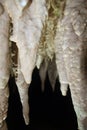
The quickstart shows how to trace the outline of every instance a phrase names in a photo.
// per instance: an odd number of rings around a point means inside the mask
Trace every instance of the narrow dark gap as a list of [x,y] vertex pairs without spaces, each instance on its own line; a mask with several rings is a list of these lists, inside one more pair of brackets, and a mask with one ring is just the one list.
[[10,94],[9,101],[8,117],[7,120],[8,130],[15,130],[19,129],[24,130],[77,130],[77,121],[75,113],[73,107],[70,92],[70,90],[68,90],[68,93],[66,97],[63,97],[61,94],[60,89],[60,85],[58,80],[56,81],[55,90],[54,92],[53,92],[47,76],[45,84],[45,90],[43,93],[41,90],[41,84],[38,70],[36,68],[33,73],[32,80],[32,82],[29,89],[29,94],[30,112],[30,125],[26,126],[22,115],[22,107],[20,101],[19,96],[16,85],[14,79],[15,78],[10,78],[9,83]]

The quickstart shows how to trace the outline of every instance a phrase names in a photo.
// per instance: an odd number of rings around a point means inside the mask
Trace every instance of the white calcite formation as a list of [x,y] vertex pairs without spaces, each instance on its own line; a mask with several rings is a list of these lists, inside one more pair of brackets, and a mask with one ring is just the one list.
[[40,0],[42,1],[36,0],[31,1],[25,0],[7,0],[5,3],[5,7],[9,15],[12,20],[13,28],[13,35],[10,36],[10,40],[13,42],[15,42],[18,49],[18,64],[16,81],[18,88],[18,89],[20,96],[21,101],[23,108],[23,114],[25,121],[26,124],[30,123],[29,122],[29,112],[28,95],[28,88],[31,82],[33,69],[35,68],[36,62],[36,58],[39,45],[39,41],[41,36],[41,34],[47,15],[46,3],[45,0]]
[[[77,116],[79,130],[87,130],[87,1],[85,0],[67,0],[66,6],[65,9],[64,14],[61,19],[58,23],[58,27],[56,36],[55,41],[55,45],[56,61],[59,74],[60,84],[61,82],[61,89],[64,96],[66,93],[68,83],[71,91],[71,95],[73,103]],[[62,86],[63,83],[63,88]]]
[[45,81],[47,74],[53,90],[55,89],[56,80],[59,76],[60,88],[63,96],[66,96],[67,92],[68,86],[70,87],[71,95],[73,103],[77,117],[79,130],[87,130],[87,1],[85,0],[54,0],[0,0],[0,130],[7,130],[6,120],[8,108],[8,101],[9,95],[8,84],[9,76],[13,73],[15,77],[15,81],[19,92],[20,98],[23,108],[23,116],[26,124],[29,124],[29,101],[28,97],[29,91],[29,86],[31,82],[32,78],[32,73],[35,67],[39,68],[39,73],[41,80],[42,87],[42,91],[44,91],[44,87]]

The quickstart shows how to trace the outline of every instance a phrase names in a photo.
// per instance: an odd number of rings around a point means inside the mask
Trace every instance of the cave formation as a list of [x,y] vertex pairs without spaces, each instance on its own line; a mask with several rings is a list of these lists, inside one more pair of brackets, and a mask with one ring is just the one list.
[[[44,122],[47,123],[48,121],[49,130],[53,125],[53,129],[70,129],[87,130],[87,68],[87,33],[87,1],[85,0],[36,0],[0,0],[0,57],[0,130],[21,129],[23,128],[28,129],[32,129],[38,126],[38,129],[46,129]],[[42,124],[43,128],[40,128],[40,124]],[[13,124],[14,128],[10,125]],[[17,128],[16,126],[20,126]]]

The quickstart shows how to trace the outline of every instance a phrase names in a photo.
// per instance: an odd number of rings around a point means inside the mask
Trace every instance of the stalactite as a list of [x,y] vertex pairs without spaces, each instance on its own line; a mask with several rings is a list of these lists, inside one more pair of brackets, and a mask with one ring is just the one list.
[[9,25],[10,19],[8,15],[3,6],[3,1],[0,1],[0,130],[2,130],[7,129],[5,124],[4,123],[7,116],[8,106],[8,100],[9,94],[8,87],[8,83],[10,72],[10,61],[9,46],[9,30],[10,26]]
[[61,91],[64,96],[67,94],[68,84],[71,91],[71,95],[73,103],[77,117],[79,130],[87,130],[87,94],[86,96],[87,90],[87,68],[86,70],[87,62],[87,5],[87,1],[85,0],[40,0],[0,0],[0,58],[0,130],[6,130],[7,128],[5,120],[6,120],[8,108],[8,99],[9,97],[8,82],[10,74],[15,77],[15,81],[19,92],[20,98],[23,108],[23,116],[26,124],[30,123],[29,122],[29,104],[28,93],[32,78],[32,72],[36,66],[39,70],[39,74],[41,79],[42,87],[43,92],[44,90],[44,86],[47,73],[53,90],[55,89],[55,85],[57,77],[59,77]]
[[44,93],[45,86],[45,83],[47,72],[49,62],[45,60],[44,59],[40,67],[39,73],[41,81],[41,88]]
[[26,125],[30,124],[29,123],[29,110],[28,97],[28,90],[29,84],[27,84],[21,71],[21,68],[19,54],[18,56],[18,66],[17,70],[18,68],[17,73],[17,77],[15,77],[16,82],[18,90],[20,95],[20,99],[23,107],[23,115]]
[[49,80],[52,87],[53,92],[55,89],[56,80],[58,77],[57,68],[55,60],[55,55],[52,60],[52,62],[50,59],[48,66],[48,70],[47,71]]
[[[61,59],[61,63],[64,59],[64,66],[66,70],[67,77],[71,92],[71,95],[74,107],[77,115],[78,123],[79,130],[86,130],[87,128],[87,90],[87,68],[86,70],[87,62],[87,44],[86,46],[87,38],[86,34],[87,32],[86,24],[87,16],[87,8],[86,10],[87,5],[87,1],[81,0],[76,0],[78,1],[72,0],[67,0],[66,6],[63,17],[62,18],[58,24],[59,24],[58,27],[57,36],[55,47],[55,48],[57,52],[60,45],[61,47],[63,59]],[[60,43],[59,41],[60,38]],[[58,43],[57,41],[58,39]],[[57,58],[57,55],[56,56]],[[60,56],[59,57],[60,59]]]
[[[49,78],[51,85],[53,89],[53,91],[55,87],[54,87],[56,79],[58,75],[56,71],[55,73],[56,69],[56,65],[53,65],[56,63],[52,64],[52,65],[50,64],[54,62],[54,54],[55,56],[54,48],[54,44],[56,32],[57,25],[57,21],[60,16],[62,12],[62,8],[64,3],[64,0],[63,1],[59,0],[60,1],[56,0],[47,0],[46,2],[48,13],[48,18],[47,18],[42,31],[42,35],[40,39],[39,50],[38,48],[37,57],[36,65],[39,70],[40,68],[40,75],[42,83],[42,90],[44,90],[44,85],[46,77],[46,73],[48,73]],[[53,79],[51,78],[51,74],[50,76],[52,70],[49,68],[53,67],[54,71]]]
[[[39,39],[40,41],[41,34],[45,20],[47,16],[47,13],[46,4],[45,0],[40,1],[38,0],[31,1],[31,5],[27,3],[30,1],[15,1],[7,0],[5,3],[5,7],[12,20],[13,28],[13,33],[10,37],[10,40],[13,42],[15,42],[18,49],[18,61],[17,76],[16,81],[18,88],[20,96],[21,101],[23,106],[23,114],[25,121],[25,122],[27,125],[29,121],[28,116],[29,111],[28,98],[28,88],[31,82],[32,77],[32,73],[35,67],[36,63],[36,59],[39,43]],[[26,3],[22,3],[25,6],[21,6],[21,3],[21,2],[25,2]],[[23,9],[26,5],[26,7],[23,11]],[[41,11],[38,10],[42,9],[41,10]],[[17,12],[14,11],[17,10]],[[19,11],[18,9],[19,7]],[[25,64],[26,62],[26,66]],[[12,5],[14,6],[11,6]]]

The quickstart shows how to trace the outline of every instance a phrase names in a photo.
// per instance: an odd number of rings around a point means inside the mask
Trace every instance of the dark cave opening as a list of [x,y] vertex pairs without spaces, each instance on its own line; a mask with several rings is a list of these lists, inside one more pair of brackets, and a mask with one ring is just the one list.
[[77,130],[77,120],[76,115],[73,108],[70,92],[70,90],[69,89],[66,97],[64,97],[62,96],[60,90],[60,85],[58,80],[56,81],[55,90],[53,93],[48,77],[48,75],[45,82],[45,90],[43,93],[41,90],[41,83],[39,75],[39,71],[35,68],[34,72],[33,73],[32,80],[31,84],[29,88],[29,97],[30,115],[29,113],[30,119],[30,124],[27,126],[25,125],[24,120],[22,114],[22,107],[20,101],[19,96],[16,85],[14,79],[15,78],[10,78],[9,83],[10,95],[9,100],[9,104],[8,115],[7,120],[8,130],[15,130],[19,129],[24,130]]

